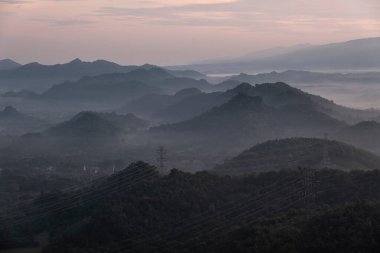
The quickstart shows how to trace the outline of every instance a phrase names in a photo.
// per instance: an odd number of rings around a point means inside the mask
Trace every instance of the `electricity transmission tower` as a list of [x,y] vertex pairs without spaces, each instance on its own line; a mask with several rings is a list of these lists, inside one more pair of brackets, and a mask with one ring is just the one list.
[[159,148],[157,150],[157,157],[158,167],[160,171],[164,171],[166,162],[166,157],[167,151],[164,146],[159,146]]

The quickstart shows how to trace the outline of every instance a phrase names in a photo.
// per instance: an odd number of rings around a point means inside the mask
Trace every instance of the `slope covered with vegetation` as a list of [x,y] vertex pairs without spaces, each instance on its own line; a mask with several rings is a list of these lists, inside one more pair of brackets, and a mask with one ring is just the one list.
[[257,145],[226,161],[222,164],[215,167],[214,170],[216,173],[236,175],[247,174],[255,172],[278,170],[289,168],[305,167],[310,168],[320,169],[326,166],[330,168],[346,170],[365,170],[380,169],[380,157],[377,156],[367,151],[359,149],[347,144],[336,141],[322,139],[306,138],[291,138],[289,139],[272,140]]

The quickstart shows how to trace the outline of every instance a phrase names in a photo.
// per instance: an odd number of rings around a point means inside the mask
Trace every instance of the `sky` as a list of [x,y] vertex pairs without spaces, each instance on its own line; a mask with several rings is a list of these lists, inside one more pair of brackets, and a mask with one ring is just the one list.
[[10,58],[24,64],[37,61],[44,64],[62,63],[78,58],[88,61],[99,59],[109,60],[122,64],[142,64],[147,63],[163,65],[188,64],[210,59],[236,57],[267,48],[289,46],[306,43],[315,44],[323,44],[370,37],[380,37],[380,0],[0,0],[0,59]]

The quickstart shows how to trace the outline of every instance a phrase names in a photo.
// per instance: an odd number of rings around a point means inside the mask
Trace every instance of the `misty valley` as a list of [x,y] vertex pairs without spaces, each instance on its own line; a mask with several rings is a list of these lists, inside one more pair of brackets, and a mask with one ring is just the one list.
[[339,43],[282,50],[249,58],[177,66],[139,65],[122,65],[103,60],[89,62],[78,59],[62,64],[46,65],[38,63],[20,64],[8,59],[0,62],[0,252],[72,252],[77,253],[92,252],[290,252],[294,253],[319,252],[380,252],[380,109],[378,100],[380,93],[380,38],[372,38]]

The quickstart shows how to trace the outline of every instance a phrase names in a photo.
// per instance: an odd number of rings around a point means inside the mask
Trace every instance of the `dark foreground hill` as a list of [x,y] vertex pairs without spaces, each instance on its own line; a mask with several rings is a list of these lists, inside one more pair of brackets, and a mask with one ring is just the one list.
[[[51,240],[43,252],[252,252],[252,246],[257,253],[276,252],[279,248],[284,248],[283,252],[295,252],[299,253],[314,252],[358,252],[364,248],[368,252],[375,252],[380,239],[377,235],[380,217],[378,204],[363,201],[378,201],[380,197],[380,173],[376,171],[362,172],[364,171],[348,172],[332,170],[317,171],[314,179],[319,182],[315,187],[314,205],[306,211],[303,178],[303,172],[298,170],[266,173],[244,177],[221,177],[204,172],[193,174],[173,170],[166,176],[159,175],[153,166],[139,162],[131,165],[126,169],[113,175],[72,191],[45,193],[32,202],[22,206],[10,214],[0,216],[1,225],[0,230],[1,247],[8,247],[36,243],[34,235],[45,232]],[[359,203],[347,204],[358,200],[363,200]]]
[[325,167],[343,170],[369,170],[380,169],[380,157],[368,152],[340,142],[322,139],[302,138],[289,138],[291,139],[274,140],[259,144],[229,160],[227,160],[222,164],[215,167],[214,172],[221,174],[237,175],[274,170],[278,170],[290,168],[308,168],[321,169]]

